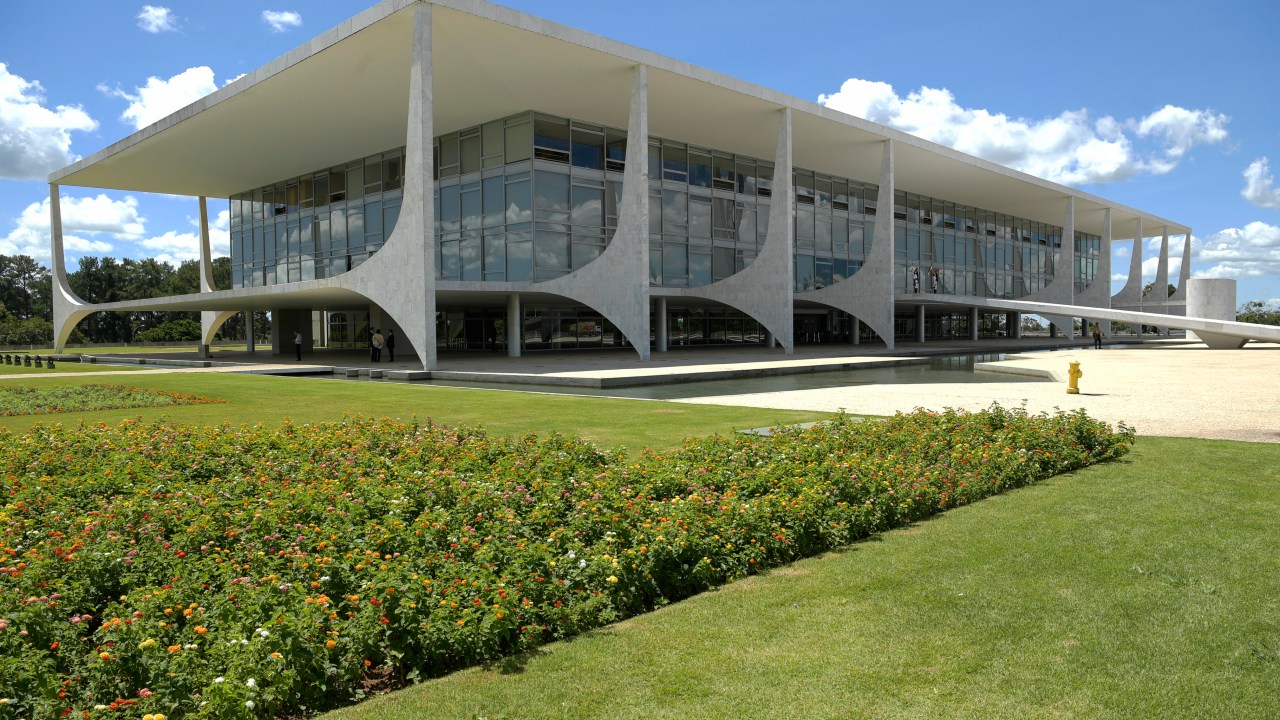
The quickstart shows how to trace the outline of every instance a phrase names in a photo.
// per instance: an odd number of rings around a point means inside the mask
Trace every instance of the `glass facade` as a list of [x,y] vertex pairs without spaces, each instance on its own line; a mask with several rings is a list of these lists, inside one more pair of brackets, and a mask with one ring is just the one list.
[[[896,283],[894,291],[904,293],[933,292],[1014,299],[1042,290],[1053,278],[1062,256],[1062,227],[1047,224],[905,192],[896,192],[894,215]],[[1101,249],[1101,236],[1075,232],[1075,283],[1078,290],[1091,285],[1096,277]]]
[[[616,231],[626,157],[626,131],[527,111],[435,139],[436,269],[440,280],[540,282],[567,274],[600,256]],[[248,287],[329,277],[355,268],[383,245],[399,218],[405,155],[401,148],[234,195],[230,200],[233,286]],[[752,263],[767,234],[774,179],[772,162],[661,138],[651,138],[648,145],[650,216],[650,284],[656,287],[697,287],[727,278]],[[897,291],[1017,298],[1036,292],[1050,283],[1061,260],[1062,228],[907,192],[896,192],[893,210]],[[858,272],[870,247],[876,213],[877,186],[796,167],[791,181],[794,194],[794,291],[798,293],[829,286]],[[1102,250],[1100,237],[1076,232],[1074,273],[1077,290],[1094,283]]]
[[241,193],[230,197],[230,237],[233,287],[253,287],[335,276],[361,264],[382,246],[396,224],[400,209],[404,171],[404,152],[401,148]]

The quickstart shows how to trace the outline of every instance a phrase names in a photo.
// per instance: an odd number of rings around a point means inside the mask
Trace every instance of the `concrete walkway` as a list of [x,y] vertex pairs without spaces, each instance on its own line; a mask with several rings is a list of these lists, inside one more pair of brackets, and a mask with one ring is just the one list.
[[[680,402],[846,412],[858,414],[887,415],[920,407],[978,410],[996,402],[1009,407],[1024,405],[1031,413],[1082,408],[1093,417],[1115,423],[1123,421],[1145,435],[1280,442],[1280,343],[1252,343],[1239,350],[1212,350],[1200,345],[1179,345],[1157,342],[1135,347],[1110,347],[1100,350],[1081,348],[1025,355],[990,364],[1005,371],[1051,374],[1056,380],[1041,382],[917,384],[903,385],[855,385],[832,388],[685,399]],[[1082,373],[1079,396],[1066,394],[1068,364],[1079,360]]]

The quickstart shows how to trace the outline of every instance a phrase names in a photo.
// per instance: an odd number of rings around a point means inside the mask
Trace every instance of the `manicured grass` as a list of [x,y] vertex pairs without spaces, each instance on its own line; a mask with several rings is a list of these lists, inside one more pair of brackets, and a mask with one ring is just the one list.
[[746,580],[530,655],[451,675],[329,715],[323,718],[733,718],[1261,718],[1274,716],[1280,684],[1280,445],[1143,437],[1130,457],[1001,495],[829,555]]
[[[55,420],[65,423],[84,421],[114,424],[125,418],[160,419],[204,425],[252,423],[278,424],[288,419],[300,423],[339,420],[348,415],[429,419],[448,425],[483,425],[494,435],[514,435],[528,432],[573,434],[610,447],[624,447],[635,453],[645,448],[665,449],[678,446],[683,438],[732,433],[739,429],[820,420],[829,416],[823,413],[711,406],[649,401],[545,395],[513,392],[436,387],[409,383],[378,383],[216,373],[176,373],[155,375],[133,375],[122,381],[137,387],[155,388],[228,400],[223,404],[59,414]],[[0,426],[20,431],[50,416],[0,418]],[[104,382],[100,377],[41,379],[39,384],[83,384]]]
[[106,372],[126,372],[147,369],[155,369],[155,367],[139,366],[116,366],[90,363],[68,362],[56,362],[54,369],[21,366],[0,364],[0,376],[11,375],[45,375],[61,373]]

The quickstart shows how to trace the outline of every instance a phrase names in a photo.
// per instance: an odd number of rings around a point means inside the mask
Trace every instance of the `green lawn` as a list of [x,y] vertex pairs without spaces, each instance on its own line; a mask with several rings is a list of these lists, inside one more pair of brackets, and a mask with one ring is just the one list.
[[0,364],[0,376],[11,375],[44,375],[60,373],[107,372],[124,372],[156,368],[143,366],[118,366],[73,362],[56,362],[53,370],[43,367],[39,368],[32,366]]
[[118,379],[98,377],[41,379],[40,384],[120,383],[226,399],[225,404],[0,418],[0,426],[19,431],[39,422],[117,422],[124,418],[161,419],[194,424],[309,422],[339,420],[348,415],[430,419],[450,425],[483,425],[495,434],[521,434],[532,430],[573,434],[612,447],[665,449],[678,446],[683,438],[730,433],[739,429],[823,419],[829,415],[820,413],[712,406],[650,401],[532,394],[528,393],[437,387],[411,383],[385,383],[214,373],[177,373],[154,375],[135,375]]
[[[1280,445],[1142,437],[1125,461],[1089,469],[968,506],[834,553],[738,583],[524,657],[444,677],[325,716],[327,720],[360,718],[1084,718],[1272,718],[1280,695]],[[229,404],[0,419],[0,426],[21,429],[35,422],[165,418],[192,423],[318,421],[353,413],[487,425],[495,433],[562,431],[629,448],[670,448],[682,437],[819,417],[811,413],[466,390],[398,384],[213,374],[129,376],[128,384],[226,398]],[[39,383],[103,382],[103,378],[63,378]]]
[[983,501],[835,553],[744,581],[518,659],[452,675],[324,716],[327,720],[362,718],[975,718],[1275,718],[1280,694],[1280,446],[1144,437],[1129,458]]

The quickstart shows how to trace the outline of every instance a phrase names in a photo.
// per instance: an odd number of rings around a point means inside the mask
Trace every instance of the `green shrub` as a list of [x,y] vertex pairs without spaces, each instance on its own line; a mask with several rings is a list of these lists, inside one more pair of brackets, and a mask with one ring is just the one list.
[[112,708],[177,717],[256,717],[315,710],[359,697],[370,684],[397,684],[513,653],[650,609],[714,586],[1005,490],[1126,453],[1134,435],[1074,412],[1042,417],[996,407],[980,413],[918,411],[879,422],[836,417],[828,423],[773,435],[692,440],[673,454],[646,453],[637,460],[564,437],[492,438],[479,429],[364,419],[312,426],[206,428],[132,422],[108,426],[37,426],[21,436],[0,431],[0,475],[8,490],[0,524],[0,693],[21,715],[110,714]]

